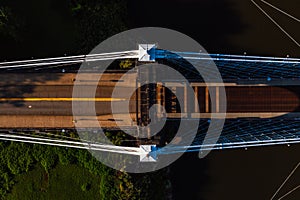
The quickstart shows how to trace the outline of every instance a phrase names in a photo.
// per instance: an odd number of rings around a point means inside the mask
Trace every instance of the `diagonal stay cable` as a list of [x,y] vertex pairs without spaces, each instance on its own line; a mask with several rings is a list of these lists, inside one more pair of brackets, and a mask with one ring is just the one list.
[[50,139],[49,136],[53,136],[51,137],[61,139],[66,139],[70,141],[79,141],[83,142],[92,143],[96,144],[105,145],[105,143],[98,142],[84,139],[80,138],[75,138],[63,135],[53,134],[54,133],[41,132],[37,134],[33,135],[34,134],[22,133],[24,132],[15,134],[16,135],[23,135],[32,137],[33,136],[35,137]]
[[276,191],[273,195],[270,200],[273,200],[274,198],[285,184],[294,173],[300,165],[300,162],[298,162],[298,164],[296,166],[290,173],[284,181]]
[[259,0],[262,2],[266,4],[280,12],[293,19],[298,22],[300,22],[300,19],[299,19],[295,17],[280,9],[270,3],[263,0]]
[[251,0],[252,3],[264,14],[274,23],[277,27],[291,39],[299,48],[300,46],[300,44],[286,31],[269,15],[268,14],[268,13],[263,10],[254,0]]
[[43,66],[47,65],[68,64],[73,64],[87,62],[91,62],[105,60],[123,59],[126,58],[138,58],[138,52],[135,50],[131,51],[117,52],[105,53],[97,54],[81,55],[77,56],[61,57],[52,58],[36,59],[29,60],[17,61],[4,62],[0,63],[0,68],[3,69],[9,68],[30,67]]
[[21,136],[15,135],[4,134],[0,134],[0,138],[1,140],[5,140],[23,142],[37,144],[46,144],[54,146],[59,146],[76,148],[87,149],[103,151],[108,152],[122,153],[127,154],[140,155],[139,148],[135,147],[129,147],[110,145],[104,145],[92,143],[82,142],[70,141],[53,139],[49,139],[38,137]]
[[279,198],[277,199],[280,200],[287,196],[298,189],[299,187],[300,189],[300,185],[298,185],[298,186],[294,188]]

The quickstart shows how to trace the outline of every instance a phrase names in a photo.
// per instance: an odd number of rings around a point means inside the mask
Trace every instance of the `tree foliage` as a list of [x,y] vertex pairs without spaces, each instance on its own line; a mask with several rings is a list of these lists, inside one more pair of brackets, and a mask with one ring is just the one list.
[[20,37],[20,30],[24,25],[22,19],[21,19],[15,15],[14,10],[7,6],[0,6],[0,36],[4,37],[8,39],[12,39],[16,41],[18,41],[20,40],[19,35]]
[[7,166],[10,170],[12,174],[19,174],[28,171],[33,162],[32,155],[30,151],[30,148],[25,148],[29,145],[27,145],[23,143],[11,143],[6,150],[6,158]]
[[79,42],[81,46],[80,53],[88,53],[98,44],[104,40],[127,29],[127,21],[125,20],[127,16],[127,1],[121,0],[88,0],[90,1],[82,0],[74,0],[70,2],[70,9],[74,16],[77,21],[77,27],[80,34]]

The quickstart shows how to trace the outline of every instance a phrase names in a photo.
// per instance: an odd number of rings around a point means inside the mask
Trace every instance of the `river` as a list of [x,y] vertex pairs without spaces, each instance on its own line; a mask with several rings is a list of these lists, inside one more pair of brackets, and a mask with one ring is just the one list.
[[[143,1],[134,0],[129,3],[131,27],[157,26],[177,30],[191,37],[200,43],[209,53],[221,53],[242,54],[266,56],[281,56],[300,57],[300,47],[288,37],[249,0],[153,0],[147,4]],[[245,149],[214,151],[203,159],[199,159],[197,154],[186,154],[171,165],[173,195],[175,199],[226,199],[237,200],[270,199],[277,189],[300,160],[300,145],[282,145],[270,147],[258,147]],[[300,23],[286,16],[260,1],[255,1],[283,28],[297,41],[300,42]],[[299,10],[300,6],[299,1],[295,0],[280,1],[272,0],[272,4],[294,16],[300,18]],[[298,169],[278,194],[278,198],[300,184],[300,169]],[[300,199],[300,190],[297,190],[284,199]]]

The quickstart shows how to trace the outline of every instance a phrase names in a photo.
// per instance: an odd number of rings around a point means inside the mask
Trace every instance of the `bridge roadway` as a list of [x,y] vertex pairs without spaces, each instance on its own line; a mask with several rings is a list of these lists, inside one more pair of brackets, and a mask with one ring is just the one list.
[[[78,87],[82,88],[81,94],[85,101],[95,101],[95,108],[98,120],[102,126],[109,127],[115,127],[116,125],[111,114],[111,95],[117,80],[121,78],[122,74],[115,74],[107,73],[101,74],[87,73],[81,75],[81,80],[76,80],[76,73],[52,73],[42,74],[44,73],[18,74],[8,73],[6,74],[0,74],[0,128],[73,128],[76,122],[73,117],[72,112],[72,96],[74,80],[78,81]],[[79,111],[85,119],[85,123],[89,126],[94,123],[95,119],[91,117],[89,122],[88,116],[94,115],[83,108]],[[128,93],[129,88],[135,86],[135,82],[129,82],[123,81],[124,88],[123,89],[124,94]],[[130,101],[130,109],[133,120],[135,116],[135,100],[134,95]],[[95,98],[88,96],[88,93],[96,84],[97,88]],[[97,78],[102,75],[101,80],[97,83]],[[135,80],[134,73],[132,79]]]
[[[22,74],[10,73],[0,73],[0,128],[74,128],[76,121],[73,117],[72,112],[72,97],[73,85],[76,78],[76,73],[26,73]],[[268,86],[264,85],[246,86],[237,86],[233,84],[227,84],[226,87],[228,118],[245,117],[263,117],[265,118],[278,116],[290,113],[295,113],[299,112],[299,104],[300,86]],[[82,95],[87,98],[85,101],[95,101],[95,107],[97,115],[97,119],[102,127],[116,127],[116,123],[111,115],[110,100],[120,101],[120,99],[110,99],[116,81],[122,77],[122,73],[107,73],[103,74],[91,73],[86,73],[81,76],[81,80],[77,80],[82,90]],[[191,113],[191,117],[197,118],[201,117],[206,118],[210,117],[212,103],[216,103],[217,107],[222,106],[222,102],[217,101],[220,98],[215,98],[216,102],[210,102],[210,97],[207,89],[212,90],[212,94],[218,96],[218,84],[213,84],[208,87],[200,83],[192,83],[200,104],[199,109],[193,105],[186,105],[186,112]],[[171,107],[172,96],[162,87],[158,85],[156,89],[158,92],[155,101],[166,106],[169,118],[179,118],[178,105]],[[134,94],[130,100],[130,110],[133,123],[129,120],[122,123],[125,127],[135,125],[138,120],[136,117],[136,102],[140,102],[140,94],[138,100]],[[130,80],[122,80],[124,97],[131,88],[136,86],[136,73],[132,73]],[[88,112],[82,107],[81,114],[85,120],[85,126],[90,127],[94,127],[96,118],[90,117],[94,114]],[[171,83],[164,83],[165,86],[173,87],[175,93],[180,93],[184,92],[184,87]],[[87,96],[87,92],[97,83],[96,99]],[[98,82],[96,81],[101,74],[103,78]],[[124,114],[119,112],[117,117],[120,117]]]

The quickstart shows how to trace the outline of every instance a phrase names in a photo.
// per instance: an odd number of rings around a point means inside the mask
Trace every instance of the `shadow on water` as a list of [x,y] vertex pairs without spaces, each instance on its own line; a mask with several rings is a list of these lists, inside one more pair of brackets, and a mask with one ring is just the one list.
[[198,159],[198,153],[186,153],[180,158],[176,161],[170,166],[172,187],[173,199],[198,199],[203,192],[207,189],[206,185],[210,183],[208,171],[209,167],[206,159]]
[[[129,1],[129,16],[132,28],[147,26],[156,26],[174,29],[188,35],[197,41],[210,53],[219,53],[242,54],[246,51],[248,55],[281,56],[285,57],[288,53],[291,57],[299,57],[299,47],[291,40],[267,17],[250,1],[232,0],[166,0],[162,1],[156,0],[146,3],[137,0]],[[256,2],[297,41],[299,42],[299,23],[267,5],[259,1]],[[299,19],[298,13],[299,8],[297,0],[292,0],[285,2],[276,0],[271,3],[274,5]]]
[[[282,56],[288,55],[298,57],[299,48],[292,42],[265,16],[250,1],[230,0],[166,0],[162,1],[156,0],[146,3],[136,0],[131,0],[129,4],[129,16],[131,24],[131,28],[149,26],[165,27],[179,31],[191,37],[201,44],[209,53],[219,53],[242,54],[245,50],[249,55]],[[186,154],[170,166],[171,169],[174,199],[270,199],[273,194],[293,167],[299,160],[299,146],[295,145],[289,147],[281,145],[273,147],[267,147],[251,148],[247,151],[239,149],[235,150],[215,151],[210,153],[206,158],[201,160],[197,158],[197,154]],[[288,18],[262,4],[259,4],[265,9],[292,35],[296,37],[300,27]],[[299,9],[298,2],[294,0],[289,2],[275,1],[271,3],[296,16]],[[289,87],[290,92],[299,97],[299,89]],[[299,105],[294,111],[299,111]]]
[[234,51],[234,47],[228,43],[227,36],[240,33],[246,26],[240,21],[240,18],[234,9],[233,4],[228,1],[210,0],[195,1],[176,0],[178,1],[170,0],[165,0],[163,1],[155,0],[150,3],[146,3],[137,0],[129,1],[129,16],[132,28],[137,27],[152,26],[168,28],[176,30],[185,34],[196,40],[200,44],[209,52],[228,53],[230,51]]

